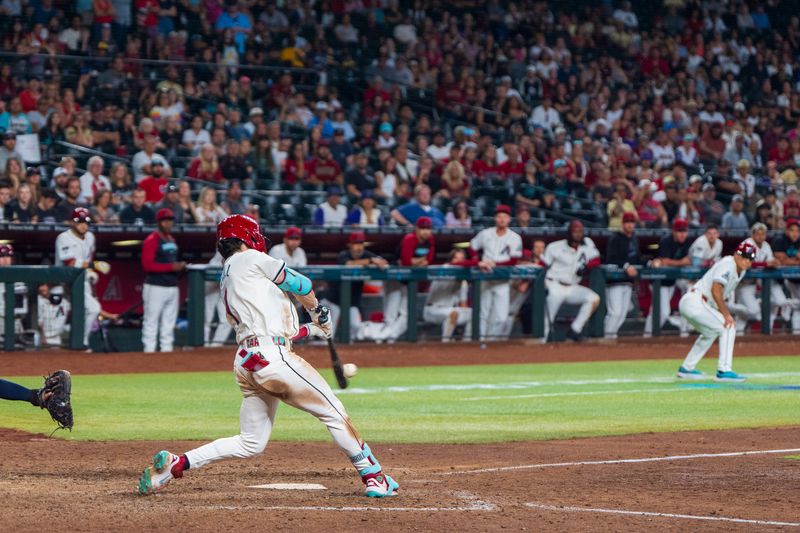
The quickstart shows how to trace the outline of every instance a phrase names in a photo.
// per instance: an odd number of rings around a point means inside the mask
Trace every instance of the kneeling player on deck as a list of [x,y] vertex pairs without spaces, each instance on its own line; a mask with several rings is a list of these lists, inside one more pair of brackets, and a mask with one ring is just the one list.
[[732,371],[732,358],[736,334],[735,321],[726,305],[725,301],[735,290],[751,266],[757,251],[754,245],[746,241],[740,244],[734,254],[726,257],[713,265],[704,275],[681,299],[679,307],[681,314],[700,334],[677,373],[679,378],[694,379],[701,379],[706,376],[696,367],[715,340],[719,337],[719,355],[718,368],[715,379],[719,381],[744,381],[744,377]]
[[[309,413],[326,425],[334,440],[357,470],[365,486],[365,495],[369,497],[394,496],[400,485],[382,471],[381,466],[350,420],[342,404],[316,370],[293,351],[292,342],[307,335],[332,336],[329,309],[319,305],[310,280],[267,254],[267,245],[256,221],[244,215],[232,215],[220,222],[217,231],[217,247],[224,261],[220,287],[228,321],[234,329],[238,346],[235,351],[234,374],[244,398],[240,410],[240,435],[220,439],[180,455],[161,450],[141,475],[138,487],[140,495],[160,491],[174,478],[180,478],[187,469],[201,467],[211,462],[228,458],[249,458],[259,454],[266,448],[280,401]],[[289,293],[308,311],[314,322],[300,326]]]

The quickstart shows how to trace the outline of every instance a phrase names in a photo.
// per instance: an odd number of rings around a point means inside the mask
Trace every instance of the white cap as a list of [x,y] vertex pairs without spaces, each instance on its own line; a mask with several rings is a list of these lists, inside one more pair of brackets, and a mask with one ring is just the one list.
[[53,173],[53,177],[59,177],[59,176],[67,174],[67,170],[62,167],[58,167],[54,169]]
[[250,110],[249,115],[250,116],[263,115],[264,113],[262,108],[258,107],[255,107]]

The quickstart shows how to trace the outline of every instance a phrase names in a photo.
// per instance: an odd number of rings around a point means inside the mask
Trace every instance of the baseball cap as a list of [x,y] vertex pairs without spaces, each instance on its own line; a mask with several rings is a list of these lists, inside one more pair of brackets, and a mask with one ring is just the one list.
[[391,124],[387,122],[382,122],[379,128],[379,133],[390,133],[394,130]]
[[691,184],[701,182],[703,181],[703,179],[700,175],[696,174],[695,174],[690,177],[689,182]]
[[702,190],[703,192],[711,190],[715,190],[715,188],[713,184],[711,183],[707,183],[703,185]]
[[366,239],[364,231],[357,231],[350,234],[348,239],[348,243],[351,244],[364,243]]
[[800,226],[800,221],[799,221],[795,218],[790,218],[786,220],[786,226],[787,228],[793,225],[798,226]]
[[16,131],[12,130],[6,130],[4,134],[4,139],[16,139],[17,135]]
[[40,175],[41,173],[38,167],[32,166],[26,168],[26,175],[29,176],[36,175]]
[[284,234],[284,238],[288,238],[291,239],[296,238],[298,239],[302,237],[302,230],[296,226],[292,226],[287,228]]
[[13,245],[9,244],[0,244],[0,257],[13,257],[14,253]]
[[673,222],[672,229],[675,231],[687,231],[688,229],[688,224],[687,220],[683,219],[675,219]]
[[625,223],[636,222],[636,217],[634,213],[630,212],[626,212],[625,214],[624,212],[622,219],[622,223]]
[[170,220],[174,220],[174,214],[172,210],[168,208],[162,208],[157,212],[156,219],[158,221],[169,219]]
[[327,189],[326,194],[327,197],[334,196],[341,196],[342,192],[342,190],[337,186],[332,186]]
[[335,128],[333,132],[334,137],[335,136],[344,135],[344,129],[340,128]]
[[736,252],[737,255],[741,256],[746,259],[753,260],[756,254],[756,249],[754,245],[746,241],[744,241],[738,245]]
[[798,188],[794,185],[790,185],[786,187],[786,192],[787,194],[792,193],[794,193],[798,192]]
[[66,169],[62,167],[58,167],[54,169],[53,174],[53,178],[58,177],[62,175],[66,175],[68,173]]
[[71,216],[71,220],[76,223],[81,222],[91,223],[92,221],[89,210],[83,207],[78,207],[72,210]]
[[151,162],[151,167],[154,166],[164,166],[164,161],[159,158],[153,158]]
[[433,225],[431,218],[426,216],[422,216],[417,219],[416,223],[416,227],[420,229],[432,229]]
[[165,192],[166,193],[179,192],[179,190],[177,186],[173,184],[170,184],[166,187]]
[[250,117],[264,114],[263,109],[259,107],[255,107],[250,110],[249,115]]
[[744,200],[743,196],[738,194],[737,194],[733,196],[731,201],[734,202],[743,202]]
[[494,212],[495,215],[500,213],[504,213],[508,215],[511,215],[511,207],[505,204],[498,204],[495,209]]

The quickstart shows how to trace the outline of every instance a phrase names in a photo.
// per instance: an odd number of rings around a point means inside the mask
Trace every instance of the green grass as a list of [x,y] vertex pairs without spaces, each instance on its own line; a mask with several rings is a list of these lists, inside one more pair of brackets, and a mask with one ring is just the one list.
[[[704,382],[685,383],[672,378],[679,362],[674,360],[372,369],[363,368],[340,397],[365,438],[375,441],[449,443],[517,441],[685,430],[778,426],[800,424],[797,409],[800,392],[800,357],[740,357],[735,360],[737,372],[763,374],[742,386]],[[182,439],[206,440],[237,433],[240,395],[230,372],[74,376],[73,395],[77,428],[71,433],[60,432],[55,435],[73,440]],[[326,428],[308,415],[284,405],[279,408],[273,440],[329,440]],[[0,426],[49,433],[53,426],[46,414],[20,402],[0,402]],[[709,374],[714,371],[715,358],[710,358],[700,367]],[[18,378],[19,383],[35,387],[42,378]],[[330,371],[322,371],[328,382],[333,382]]]

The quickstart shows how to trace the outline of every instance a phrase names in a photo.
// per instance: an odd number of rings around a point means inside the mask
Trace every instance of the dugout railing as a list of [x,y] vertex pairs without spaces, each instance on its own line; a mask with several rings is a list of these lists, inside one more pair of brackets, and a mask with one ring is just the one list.
[[4,304],[3,337],[3,350],[12,352],[15,348],[15,317],[13,311],[15,307],[15,283],[25,283],[28,287],[28,295],[34,303],[28,307],[34,315],[35,322],[37,287],[43,283],[65,283],[71,287],[71,306],[72,310],[70,322],[69,347],[76,350],[83,348],[84,324],[84,300],[86,271],[83,269],[68,267],[38,266],[9,266],[0,268],[0,283],[5,285]]
[[[660,288],[664,280],[697,280],[705,273],[707,269],[696,267],[667,267],[665,268],[639,268],[637,279],[633,280],[634,284],[643,279],[651,283],[653,323],[653,336],[661,336],[660,315]],[[771,334],[771,289],[773,283],[779,283],[785,280],[795,280],[800,282],[800,267],[784,267],[780,268],[757,268],[748,270],[744,279],[750,279],[761,280],[761,333],[765,335]],[[601,302],[590,322],[590,335],[594,337],[604,337],[603,325],[606,312],[606,285],[608,281],[623,281],[629,279],[622,269],[613,265],[604,265],[599,268],[593,269],[590,275],[590,287],[601,297]]]
[[[472,312],[472,340],[480,340],[481,284],[486,281],[524,279],[533,281],[533,289],[529,293],[529,301],[532,307],[531,326],[534,337],[538,338],[544,335],[545,299],[539,296],[544,294],[544,278],[542,269],[533,266],[499,267],[490,272],[483,272],[476,268],[445,266],[417,267],[391,267],[383,269],[374,267],[313,266],[297,269],[314,281],[337,282],[339,289],[339,304],[344,311],[351,307],[351,287],[353,282],[364,281],[394,281],[407,284],[408,326],[405,335],[407,341],[416,342],[418,335],[418,299],[425,296],[419,293],[421,283],[439,280],[461,280],[470,282],[470,293]],[[217,282],[222,269],[196,265],[189,267],[188,282],[188,321],[189,345],[203,346],[204,307],[205,281]],[[350,321],[349,312],[342,312],[337,329],[337,339],[341,342],[350,342]]]

